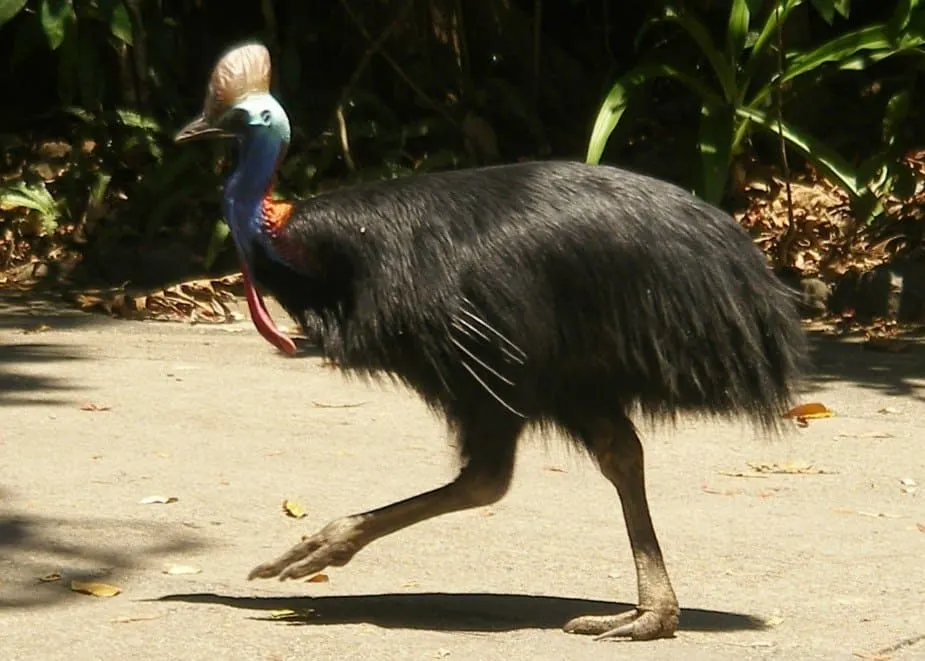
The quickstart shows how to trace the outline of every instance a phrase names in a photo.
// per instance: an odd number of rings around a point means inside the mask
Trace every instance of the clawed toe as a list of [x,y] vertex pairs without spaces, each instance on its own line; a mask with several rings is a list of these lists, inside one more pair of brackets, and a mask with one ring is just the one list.
[[570,633],[595,636],[594,640],[604,640],[620,638],[628,638],[632,640],[648,640],[673,637],[678,625],[678,614],[672,611],[664,612],[637,608],[617,615],[595,616],[581,616],[569,621],[563,628],[565,632]]

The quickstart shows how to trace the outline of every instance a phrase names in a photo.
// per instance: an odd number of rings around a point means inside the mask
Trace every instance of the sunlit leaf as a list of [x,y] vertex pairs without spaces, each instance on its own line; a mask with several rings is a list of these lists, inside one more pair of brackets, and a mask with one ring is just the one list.
[[75,580],[69,585],[72,591],[99,597],[113,597],[121,593],[122,590],[118,587],[103,583],[79,581]]
[[671,78],[681,83],[699,95],[703,102],[718,105],[724,102],[723,98],[699,80],[696,73],[689,73],[669,64],[660,63],[642,65],[630,71],[615,82],[601,106],[595,121],[587,151],[586,162],[593,164],[599,163],[608,139],[616,127],[625,111],[631,96],[644,86],[659,78]]
[[140,500],[138,504],[170,504],[178,502],[178,498],[171,496],[164,496],[157,495],[146,497]]
[[215,222],[208,246],[203,261],[203,265],[206,270],[210,269],[219,255],[230,232],[230,227],[222,220],[220,219]]
[[704,104],[701,110],[700,130],[698,142],[701,164],[701,183],[697,192],[700,197],[714,205],[719,205],[725,191],[730,168],[732,152],[732,144],[735,126],[735,113],[729,105],[715,106]]
[[[664,10],[663,20],[674,22],[681,26],[695,42],[709,62],[728,102],[737,99],[735,70],[733,64],[734,60],[728,60],[713,42],[709,29],[689,12],[681,13],[670,7]],[[742,2],[736,2],[734,8],[742,5],[740,11],[745,11],[745,28],[742,32],[747,34],[747,6]],[[740,41],[744,44],[744,33]],[[741,38],[737,34],[736,39]]]
[[27,0],[0,0],[0,27],[7,23],[19,13],[27,3]]
[[305,582],[310,583],[322,583],[329,582],[329,575],[322,573],[318,573],[305,580]]
[[[859,196],[863,189],[863,182],[859,181],[856,171],[832,149],[817,139],[791,126],[785,122],[781,122],[780,128],[784,138],[794,147],[810,160],[813,165],[835,179],[837,183],[854,196]],[[750,107],[737,107],[736,112],[739,116],[754,122],[771,133],[777,135],[779,128],[778,121],[762,112]]]
[[834,413],[823,404],[814,402],[797,406],[786,412],[783,417],[790,418],[796,418],[815,419],[833,417]]
[[49,45],[52,50],[57,50],[64,41],[69,26],[76,24],[77,18],[72,4],[67,0],[41,0],[38,13],[41,23]]
[[751,13],[748,0],[733,0],[731,6],[726,34],[726,58],[729,63],[735,64],[742,55],[748,38]]
[[187,575],[198,574],[202,571],[200,568],[188,565],[168,565],[163,571],[164,574],[173,575]]
[[290,517],[298,519],[306,516],[306,513],[302,505],[296,502],[287,499],[283,501],[282,507],[285,514]]

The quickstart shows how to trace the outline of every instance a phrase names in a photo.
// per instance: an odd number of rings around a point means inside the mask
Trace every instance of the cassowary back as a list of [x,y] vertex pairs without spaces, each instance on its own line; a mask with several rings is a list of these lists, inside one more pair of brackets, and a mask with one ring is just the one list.
[[290,266],[281,266],[263,255],[254,274],[296,318],[309,311],[322,320],[325,348],[342,367],[366,374],[389,374],[408,384],[452,418],[475,406],[512,410],[534,420],[568,421],[596,412],[639,405],[647,416],[665,419],[684,413],[748,417],[768,429],[776,426],[807,352],[792,297],[773,275],[746,233],[730,217],[670,184],[619,169],[571,163],[537,162],[427,175],[339,190],[300,203],[277,242],[280,254],[290,255]]

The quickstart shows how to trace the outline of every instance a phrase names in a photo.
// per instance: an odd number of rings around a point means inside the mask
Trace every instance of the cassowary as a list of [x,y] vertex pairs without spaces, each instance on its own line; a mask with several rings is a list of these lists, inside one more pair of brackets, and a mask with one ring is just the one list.
[[329,566],[342,566],[372,541],[436,516],[498,502],[509,488],[519,438],[529,427],[556,430],[589,453],[618,493],[636,567],[639,606],[614,616],[582,616],[565,624],[565,631],[641,640],[673,636],[681,614],[650,516],[644,480],[643,449],[631,416],[670,423],[685,414],[747,420],[768,433],[776,431],[806,359],[806,342],[791,294],[772,274],[758,249],[731,217],[672,184],[616,168],[564,162],[532,162],[428,174],[346,188],[289,204],[271,199],[271,181],[290,141],[290,121],[269,89],[271,56],[260,44],[246,44],[228,51],[214,67],[201,115],[177,133],[176,142],[209,137],[234,138],[239,160],[224,189],[224,211],[242,266],[253,321],[263,336],[287,353],[296,350],[291,340],[275,329],[255,287],[272,294],[306,332],[316,333],[325,354],[346,374],[390,378],[411,388],[446,420],[460,450],[462,466],[456,479],[440,488],[373,510],[337,519],[278,558],[253,569],[248,578],[300,578]]

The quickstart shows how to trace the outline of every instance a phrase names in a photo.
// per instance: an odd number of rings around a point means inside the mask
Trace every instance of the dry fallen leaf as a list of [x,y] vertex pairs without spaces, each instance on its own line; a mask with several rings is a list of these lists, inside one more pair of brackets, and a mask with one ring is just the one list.
[[72,591],[99,597],[112,597],[121,593],[121,588],[103,583],[76,581],[71,582],[70,587]]
[[869,431],[871,432],[855,433],[849,433],[843,432],[836,435],[835,439],[846,438],[854,438],[877,439],[893,438],[895,436],[887,432],[879,431]]
[[164,496],[151,496],[143,498],[139,502],[139,504],[169,504],[173,503],[178,502],[178,498],[172,496],[168,497]]
[[38,581],[43,583],[47,582],[51,582],[58,581],[62,578],[61,574],[58,572],[53,572],[39,578]]
[[170,575],[185,575],[202,573],[200,568],[188,565],[170,565],[163,570],[163,573]]
[[895,407],[885,407],[879,410],[878,409],[878,413],[883,414],[895,414],[899,412]]
[[107,405],[101,405],[90,402],[83,404],[80,408],[80,410],[97,412],[100,411],[107,411],[111,410],[111,407]]
[[303,507],[299,503],[287,499],[282,502],[282,507],[285,514],[293,518],[299,519],[305,517],[306,513]]
[[748,462],[748,466],[758,473],[789,474],[815,475],[816,474],[834,474],[834,471],[817,468],[812,463],[796,462],[788,462],[784,464],[761,462]]
[[565,468],[556,466],[544,466],[545,470],[552,472],[568,473],[567,472],[569,471]]
[[451,653],[449,650],[442,648],[437,650],[435,654],[435,658],[444,658],[448,657]]
[[784,414],[784,418],[803,420],[829,418],[834,416],[834,412],[829,409],[823,404],[814,402],[800,405],[795,407]]
[[270,616],[274,618],[279,618],[290,617],[296,614],[296,611],[289,609],[278,609],[269,611]]
[[925,533],[925,523],[917,523],[916,525],[918,529],[921,533]]
[[310,583],[325,583],[330,581],[329,576],[323,573],[319,573],[305,580],[305,582]]
[[891,656],[888,654],[883,654],[875,652],[854,652],[853,655],[865,661],[891,661]]

